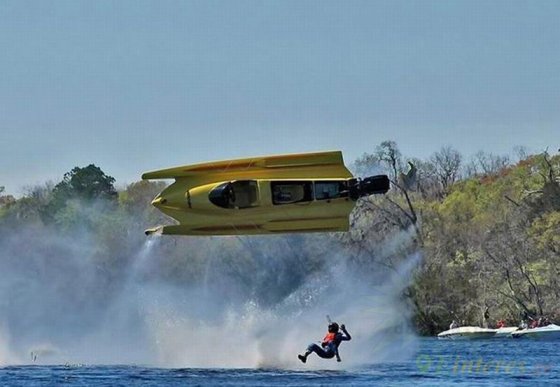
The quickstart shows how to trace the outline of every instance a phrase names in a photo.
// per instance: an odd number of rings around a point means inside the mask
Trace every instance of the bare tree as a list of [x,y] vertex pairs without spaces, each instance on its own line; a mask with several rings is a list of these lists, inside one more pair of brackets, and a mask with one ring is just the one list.
[[353,164],[353,168],[352,168],[356,175],[361,176],[368,176],[376,173],[383,167],[381,167],[379,158],[375,154],[363,153]]
[[518,145],[513,148],[513,152],[516,158],[516,161],[519,162],[519,161],[527,159],[529,155],[529,152],[527,147],[519,145]]
[[[405,217],[409,223],[414,229],[416,234],[420,241],[422,237],[418,225],[418,216],[411,199],[409,186],[411,181],[415,180],[416,169],[414,165],[409,162],[410,168],[407,174],[403,174],[403,167],[402,156],[395,141],[383,141],[376,149],[376,155],[380,162],[384,162],[387,166],[391,183],[404,198],[406,203],[405,206],[392,198],[391,195],[386,195],[385,199],[395,207],[400,215]],[[403,180],[403,176],[408,183],[403,185],[399,182]]]
[[395,141],[388,140],[383,142],[378,146],[376,148],[375,155],[377,159],[381,162],[385,162],[389,168],[389,172],[391,180],[395,182],[397,181],[399,175],[399,171],[403,169],[402,155]]
[[444,146],[439,151],[434,153],[431,157],[430,160],[435,169],[435,174],[440,184],[441,184],[443,196],[447,195],[451,186],[458,179],[462,162],[462,155],[456,150],[450,146]]
[[501,170],[509,165],[510,161],[507,155],[502,156],[489,153],[482,151],[475,153],[474,160],[477,167],[477,172],[486,175],[490,175],[498,173]]

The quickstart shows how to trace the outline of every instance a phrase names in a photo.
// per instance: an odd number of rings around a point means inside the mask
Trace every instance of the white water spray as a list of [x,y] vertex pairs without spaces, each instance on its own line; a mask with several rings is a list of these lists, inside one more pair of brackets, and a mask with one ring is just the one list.
[[[37,364],[52,363],[143,364],[167,367],[249,367],[302,368],[296,357],[310,342],[320,340],[326,331],[325,315],[329,314],[333,320],[346,324],[353,337],[352,341],[343,343],[341,348],[342,364],[311,357],[304,368],[344,368],[377,361],[397,360],[413,352],[414,336],[408,330],[409,310],[401,295],[419,258],[415,255],[403,260],[391,277],[385,272],[368,279],[359,269],[348,264],[351,260],[342,247],[332,247],[311,272],[305,248],[328,239],[249,238],[240,245],[236,239],[181,239],[179,243],[188,243],[183,262],[164,256],[173,240],[154,235],[143,241],[132,259],[120,256],[124,274],[105,273],[99,250],[100,246],[87,238],[68,238],[48,232],[40,233],[30,229],[29,234],[16,235],[0,241],[7,258],[0,262],[4,280],[0,287],[0,364],[31,363],[30,352],[37,353]],[[159,272],[171,263],[177,265],[197,265],[200,277],[189,282],[167,281]],[[406,244],[410,234],[404,232],[396,245]],[[394,250],[394,244],[389,244],[388,250]]]
[[[411,256],[386,280],[376,286],[369,285],[342,265],[333,268],[335,275],[309,282],[289,295],[283,302],[272,307],[263,307],[254,302],[250,301],[229,308],[216,318],[205,319],[191,314],[189,305],[205,302],[208,310],[215,308],[209,300],[196,299],[197,293],[187,293],[176,297],[189,299],[183,302],[172,298],[160,303],[149,313],[149,325],[158,353],[158,365],[169,367],[246,367],[301,368],[296,357],[310,342],[320,340],[326,332],[325,314],[329,314],[336,321],[346,324],[354,339],[341,345],[342,364],[311,357],[304,368],[345,368],[373,362],[403,360],[413,353],[416,345],[415,336],[409,326],[410,310],[402,298],[402,292],[410,282],[411,273],[421,257],[417,254]],[[206,289],[201,294],[207,294],[218,289]]]

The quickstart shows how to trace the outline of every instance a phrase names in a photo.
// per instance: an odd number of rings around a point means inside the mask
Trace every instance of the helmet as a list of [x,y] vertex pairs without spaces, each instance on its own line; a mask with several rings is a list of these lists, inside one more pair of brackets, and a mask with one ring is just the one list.
[[335,322],[331,322],[328,326],[328,332],[333,333],[337,333],[339,330],[339,325]]

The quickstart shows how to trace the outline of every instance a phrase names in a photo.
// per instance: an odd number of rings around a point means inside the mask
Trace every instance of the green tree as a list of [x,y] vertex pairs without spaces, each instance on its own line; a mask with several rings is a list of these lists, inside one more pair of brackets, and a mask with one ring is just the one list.
[[129,213],[140,213],[148,210],[152,210],[153,208],[150,204],[154,197],[164,189],[166,185],[166,183],[159,181],[155,182],[142,180],[138,182],[133,183],[127,186],[125,191],[119,192],[119,199],[120,205],[124,207]]
[[117,199],[117,192],[114,186],[115,179],[107,175],[98,167],[93,164],[91,164],[84,168],[76,167],[69,172],[65,173],[63,180],[54,187],[54,196],[59,196],[66,200],[72,198],[89,200],[96,199]]
[[84,168],[76,167],[69,172],[65,173],[63,179],[60,183],[56,184],[52,192],[51,198],[48,204],[42,213],[42,218],[45,223],[52,223],[60,213],[59,220],[64,219],[64,223],[71,224],[71,218],[80,214],[74,203],[70,208],[66,208],[69,201],[90,202],[97,200],[116,203],[118,195],[114,185],[115,179],[107,175],[98,167],[93,164],[91,164]]
[[4,193],[5,188],[4,186],[0,186],[0,208],[6,206],[13,204],[15,201],[15,200],[14,196],[10,195],[2,195],[3,191]]

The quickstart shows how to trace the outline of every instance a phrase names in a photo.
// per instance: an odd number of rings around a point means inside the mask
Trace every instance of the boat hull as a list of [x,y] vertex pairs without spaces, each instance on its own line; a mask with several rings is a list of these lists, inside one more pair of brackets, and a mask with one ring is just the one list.
[[502,327],[504,328],[500,328],[496,329],[496,333],[494,337],[495,338],[510,338],[512,337],[512,333],[518,330],[518,327]]
[[496,333],[496,329],[489,329],[477,327],[458,327],[460,328],[455,328],[442,332],[437,335],[438,339],[449,340],[472,340],[489,339],[494,337]]
[[543,327],[528,329],[524,329],[513,332],[511,334],[513,338],[523,338],[539,340],[560,340],[560,326],[554,325],[556,324],[552,324],[547,326]]

